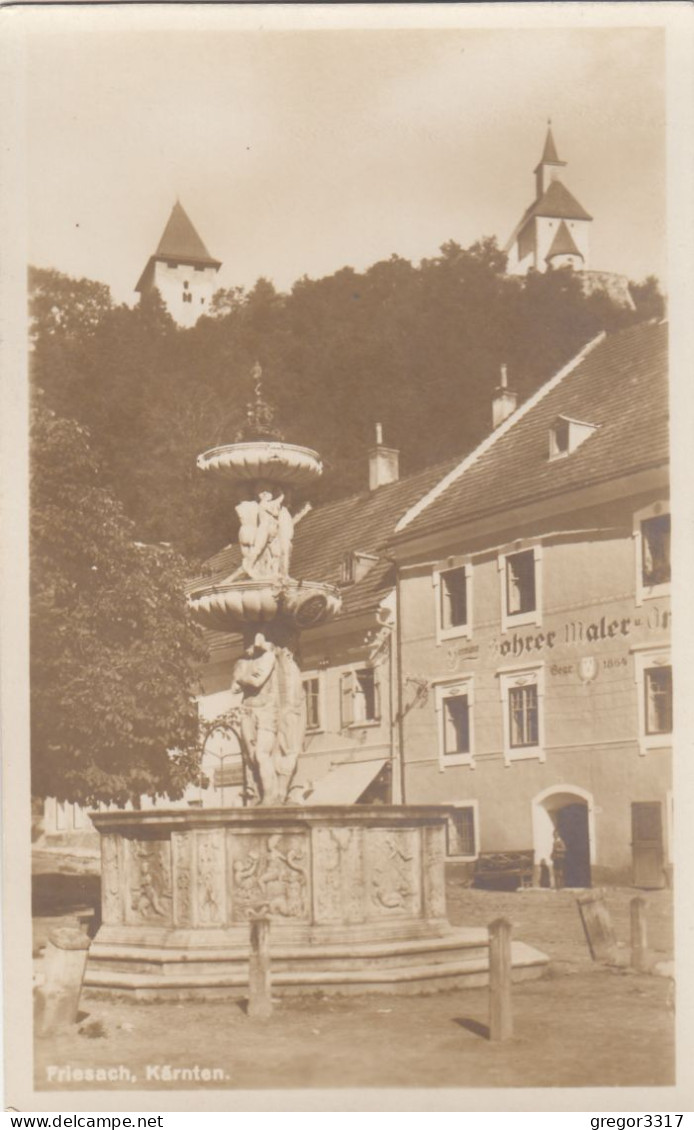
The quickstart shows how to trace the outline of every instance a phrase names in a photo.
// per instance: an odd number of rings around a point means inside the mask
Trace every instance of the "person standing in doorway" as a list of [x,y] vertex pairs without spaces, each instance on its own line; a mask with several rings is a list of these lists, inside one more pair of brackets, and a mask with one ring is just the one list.
[[565,884],[565,866],[567,850],[566,846],[557,829],[555,828],[553,836],[553,844],[551,856],[553,871],[554,885],[555,889],[562,889]]

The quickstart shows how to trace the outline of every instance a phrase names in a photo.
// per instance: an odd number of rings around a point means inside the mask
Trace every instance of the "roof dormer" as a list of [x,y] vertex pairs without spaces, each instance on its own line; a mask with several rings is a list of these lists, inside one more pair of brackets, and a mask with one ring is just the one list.
[[598,429],[597,425],[575,420],[565,415],[559,415],[551,425],[549,435],[549,459],[554,460],[568,456],[572,453]]
[[347,551],[342,558],[340,574],[340,584],[345,585],[359,583],[378,561],[378,555],[357,551]]

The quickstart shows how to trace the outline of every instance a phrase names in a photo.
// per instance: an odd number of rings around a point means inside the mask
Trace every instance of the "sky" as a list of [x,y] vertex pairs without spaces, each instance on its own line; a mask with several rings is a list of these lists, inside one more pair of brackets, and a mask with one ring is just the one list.
[[251,287],[260,275],[286,290],[301,276],[320,277],[348,265],[360,270],[395,253],[417,263],[451,239],[465,246],[488,234],[504,244],[534,194],[534,174],[550,116],[567,186],[592,216],[591,268],[620,272],[638,281],[653,273],[665,281],[665,108],[663,34],[657,27],[588,28],[584,27],[238,30],[231,11],[213,29],[193,18],[174,27],[164,7],[156,20],[141,21],[131,8],[125,24],[100,26],[98,10],[83,27],[78,9],[37,23],[26,38],[25,137],[28,255],[33,264],[109,283],[116,301],[135,302],[134,285],[158,242],[176,198],[180,199],[211,254],[222,261],[218,285]]

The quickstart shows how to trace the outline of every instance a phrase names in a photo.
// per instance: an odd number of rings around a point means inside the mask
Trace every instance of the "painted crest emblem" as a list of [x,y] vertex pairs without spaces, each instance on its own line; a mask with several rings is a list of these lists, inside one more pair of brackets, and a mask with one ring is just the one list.
[[578,671],[581,681],[586,684],[591,682],[597,677],[598,671],[598,664],[596,658],[592,656],[584,656],[579,660]]

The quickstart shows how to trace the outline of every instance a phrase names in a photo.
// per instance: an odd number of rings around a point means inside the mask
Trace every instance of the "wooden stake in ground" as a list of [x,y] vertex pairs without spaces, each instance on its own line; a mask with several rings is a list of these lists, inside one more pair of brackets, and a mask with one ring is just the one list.
[[631,899],[630,904],[631,948],[631,965],[633,969],[642,972],[647,971],[649,964],[649,958],[647,942],[647,927],[645,914],[646,904],[644,899],[638,896]]
[[60,927],[50,930],[44,956],[44,983],[35,992],[35,1026],[37,1036],[50,1036],[67,1029],[76,1022],[90,939],[82,930],[70,927]]
[[255,914],[251,911],[250,918],[249,992],[248,1009],[248,1016],[258,1019],[268,1019],[272,1013],[271,980],[271,966],[269,942],[270,926],[270,919],[265,913]]
[[491,1041],[500,1041],[513,1038],[513,1026],[511,990],[511,924],[507,919],[499,918],[491,923],[488,928],[489,936],[489,1037]]
[[619,955],[616,937],[608,909],[604,901],[604,890],[595,890],[578,897],[577,902],[588,944],[593,959],[608,964],[617,964]]

